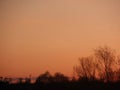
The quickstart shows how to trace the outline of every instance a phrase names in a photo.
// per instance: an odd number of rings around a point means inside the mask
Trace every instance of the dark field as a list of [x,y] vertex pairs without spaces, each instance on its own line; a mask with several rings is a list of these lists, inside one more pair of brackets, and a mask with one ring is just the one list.
[[2,83],[1,81],[0,86],[0,90],[120,90],[120,82],[110,82],[106,83],[98,81],[76,81],[72,82],[74,81],[71,81],[67,82],[61,82],[57,83],[59,82],[44,83],[33,83],[35,84],[27,83],[18,83],[14,84]]

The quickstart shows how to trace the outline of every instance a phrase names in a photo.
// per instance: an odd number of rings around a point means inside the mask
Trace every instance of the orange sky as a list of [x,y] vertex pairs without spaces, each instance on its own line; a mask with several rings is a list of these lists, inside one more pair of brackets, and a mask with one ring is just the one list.
[[0,0],[0,76],[10,76],[14,77],[23,76],[28,76],[30,73],[32,76],[36,76],[48,70],[52,73],[57,72],[61,72],[67,75],[72,75],[72,71],[73,67],[78,61],[78,57],[88,55],[92,53],[92,49],[97,47],[101,45],[107,45],[116,50],[120,51],[120,0]]

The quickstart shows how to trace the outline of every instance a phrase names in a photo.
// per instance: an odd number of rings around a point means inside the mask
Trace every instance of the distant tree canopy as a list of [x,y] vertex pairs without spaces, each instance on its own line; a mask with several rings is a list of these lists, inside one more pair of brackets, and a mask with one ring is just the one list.
[[36,83],[47,83],[51,82],[52,78],[52,76],[47,70],[46,72],[42,74],[36,79]]
[[77,65],[74,69],[76,73],[79,78],[80,79],[84,79],[91,80],[98,79],[103,80],[107,82],[112,80],[116,80],[114,79],[118,80],[120,76],[120,66],[119,62],[120,62],[119,56],[118,58],[116,54],[115,56],[115,51],[107,46],[103,46],[105,47],[100,47],[94,50],[94,54],[91,56],[87,57],[83,57],[79,58],[79,65]]
[[53,79],[54,82],[65,82],[69,81],[69,78],[63,74],[62,74],[58,72],[54,74]]
[[58,72],[53,75],[53,77],[48,71],[42,74],[36,79],[36,83],[52,83],[50,82],[55,83],[53,82],[57,83],[60,83],[69,81],[69,78],[63,74]]

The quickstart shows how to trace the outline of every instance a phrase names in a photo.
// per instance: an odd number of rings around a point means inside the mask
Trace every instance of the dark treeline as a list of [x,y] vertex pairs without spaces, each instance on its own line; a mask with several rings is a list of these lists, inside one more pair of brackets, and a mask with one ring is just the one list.
[[3,79],[0,80],[0,90],[28,90],[26,89],[31,90],[120,90],[120,82],[119,80],[115,82],[104,82],[103,80],[89,79],[85,78],[77,79],[75,77],[71,78],[71,79],[66,76],[62,75],[64,74],[58,73],[57,73],[52,76],[49,72],[46,72],[42,74],[38,77],[34,83],[31,83],[31,79],[29,78],[28,78],[24,81],[22,81],[22,78],[17,81],[19,82],[15,83],[10,83],[11,80],[7,80],[3,78]]
[[71,78],[68,77],[63,74],[58,72],[53,75],[51,75],[48,71],[42,74],[37,77],[34,83],[31,83],[31,76],[28,78],[18,78],[16,83],[12,83],[11,84],[12,80],[11,78],[4,78],[0,77],[0,90],[27,90],[25,89],[32,90],[120,90],[120,57],[116,55],[115,51],[106,46],[104,47],[100,47],[94,50],[94,54],[90,56],[86,57],[83,57],[79,58],[79,62],[78,65],[74,66],[74,76]]

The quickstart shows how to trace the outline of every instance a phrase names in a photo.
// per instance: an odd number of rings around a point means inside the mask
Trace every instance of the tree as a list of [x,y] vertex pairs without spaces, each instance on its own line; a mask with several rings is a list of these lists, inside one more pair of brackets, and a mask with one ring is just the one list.
[[118,56],[116,61],[116,65],[117,69],[115,73],[116,79],[119,80],[120,80],[120,56]]
[[28,75],[30,76],[25,78],[25,82],[26,84],[30,84],[31,82],[31,75]]
[[78,79],[92,80],[96,79],[95,78],[96,70],[98,65],[97,64],[94,60],[92,56],[88,57],[85,57],[79,58],[79,65],[75,67],[77,68],[74,68],[76,72],[78,77],[80,78]]
[[42,74],[36,79],[36,83],[50,83],[52,80],[52,76],[47,70],[46,72]]
[[[93,79],[92,80],[96,78],[98,78],[102,80],[109,81],[114,79],[115,77],[115,73],[117,69],[117,66],[116,61],[119,62],[119,57],[117,60],[116,58],[115,51],[112,49],[106,46],[102,47],[100,47],[94,50],[94,52],[93,56],[79,58],[79,65],[76,66],[76,68],[74,68],[77,74],[80,79],[85,79],[89,80]],[[117,72],[118,74],[118,71]]]
[[99,64],[102,63],[104,67],[104,76],[106,81],[109,81],[111,78],[113,74],[112,66],[114,62],[115,64],[115,54],[114,50],[113,50],[110,48],[106,46],[102,47],[100,47],[94,50],[96,52],[94,54],[96,58],[100,61]]
[[21,84],[23,83],[23,78],[18,78],[18,83]]
[[53,79],[54,82],[59,82],[57,83],[64,82],[68,82],[69,81],[68,77],[61,73],[58,72],[54,74]]

